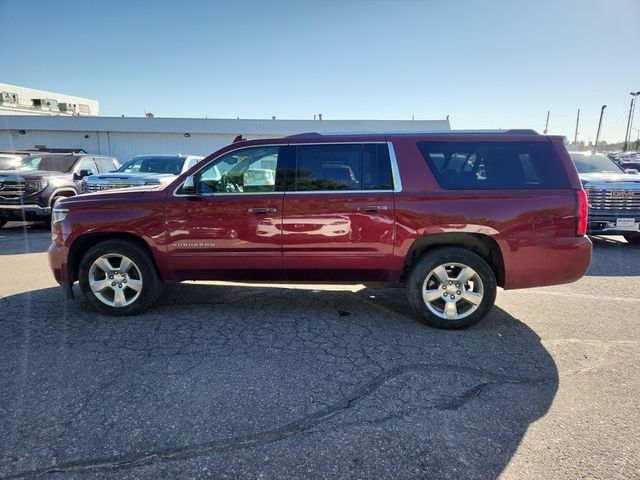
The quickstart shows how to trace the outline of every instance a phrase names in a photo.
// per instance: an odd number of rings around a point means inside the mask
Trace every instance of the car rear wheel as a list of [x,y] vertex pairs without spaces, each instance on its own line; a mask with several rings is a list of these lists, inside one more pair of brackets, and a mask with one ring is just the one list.
[[81,291],[88,302],[95,310],[112,315],[132,315],[140,313],[149,308],[161,295],[163,288],[163,284],[152,258],[145,250],[135,243],[121,240],[111,240],[100,243],[89,250],[81,260],[79,268],[79,280]]
[[624,234],[624,237],[628,243],[636,245],[640,245],[640,234],[632,233],[628,233],[630,234]]
[[496,293],[496,278],[492,269],[483,258],[467,249],[456,247],[442,247],[430,251],[418,260],[411,270],[407,286],[408,301],[424,323],[431,326],[446,329],[457,329],[466,328],[476,324],[483,319],[494,304]]

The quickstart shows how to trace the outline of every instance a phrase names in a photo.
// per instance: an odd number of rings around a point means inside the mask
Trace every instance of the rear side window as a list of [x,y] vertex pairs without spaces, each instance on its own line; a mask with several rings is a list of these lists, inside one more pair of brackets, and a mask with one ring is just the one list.
[[301,145],[297,147],[296,177],[295,190],[300,191],[368,190],[392,190],[393,186],[390,163],[387,146],[383,144],[329,144],[325,145]]
[[566,188],[570,185],[562,163],[552,144],[533,142],[419,142],[418,146],[440,186],[446,189],[543,189]]

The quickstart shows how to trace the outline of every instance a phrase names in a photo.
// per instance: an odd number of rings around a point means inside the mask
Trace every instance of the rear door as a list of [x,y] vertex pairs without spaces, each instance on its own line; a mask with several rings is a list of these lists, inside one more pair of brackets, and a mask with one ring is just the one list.
[[[283,277],[281,220],[284,193],[281,185],[276,185],[276,170],[287,154],[287,146],[276,146],[249,147],[231,152],[210,163],[196,174],[197,194],[185,194],[179,189],[168,197],[166,204],[166,228],[169,239],[168,248],[174,270],[180,279],[279,279]],[[268,170],[273,173],[272,180],[256,180],[255,170]]]
[[284,265],[287,278],[292,280],[361,281],[383,281],[388,278],[393,250],[394,228],[394,187],[388,147],[385,143],[341,143],[337,144],[296,145],[295,177],[285,193],[282,223]]

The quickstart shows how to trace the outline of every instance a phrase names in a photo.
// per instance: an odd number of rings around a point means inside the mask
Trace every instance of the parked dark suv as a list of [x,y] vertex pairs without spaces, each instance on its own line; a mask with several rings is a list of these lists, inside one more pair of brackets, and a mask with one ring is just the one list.
[[62,154],[44,153],[40,155],[34,155],[24,158],[20,166],[14,170],[0,171],[0,228],[9,220],[43,220],[48,222],[51,216],[51,210],[56,201],[61,198],[74,196],[81,193],[81,181],[84,177],[98,173],[116,170],[120,165],[116,158],[86,154]]
[[585,235],[587,216],[586,195],[561,137],[517,131],[496,133],[381,134],[329,136],[314,134],[235,143],[209,156],[165,186],[90,194],[63,200],[54,208],[50,262],[56,279],[72,297],[72,284],[77,280],[89,304],[97,310],[116,315],[137,314],[152,305],[161,295],[163,283],[197,279],[405,284],[411,306],[426,324],[451,329],[467,327],[482,320],[494,303],[497,286],[510,289],[574,282],[588,270],[592,245]]

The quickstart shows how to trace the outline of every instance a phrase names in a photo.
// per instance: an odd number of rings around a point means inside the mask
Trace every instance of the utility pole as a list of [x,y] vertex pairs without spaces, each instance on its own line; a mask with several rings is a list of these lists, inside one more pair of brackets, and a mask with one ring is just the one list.
[[600,133],[601,129],[602,120],[604,111],[607,106],[608,105],[602,105],[599,120],[596,138],[594,148],[594,152],[592,153],[597,153],[597,147]]
[[548,109],[546,120],[545,129],[543,133],[546,135],[548,131],[548,127],[549,121],[550,112]]
[[577,116],[575,132],[574,140],[574,144],[577,144],[578,129],[580,116],[580,109],[578,108],[577,112]]
[[636,92],[629,92],[632,97],[630,105],[628,120],[627,128],[625,134],[625,140],[624,144],[623,151],[627,151],[628,145],[632,134],[631,127],[632,129],[633,116],[635,108],[635,101],[637,96],[640,95],[640,91]]

